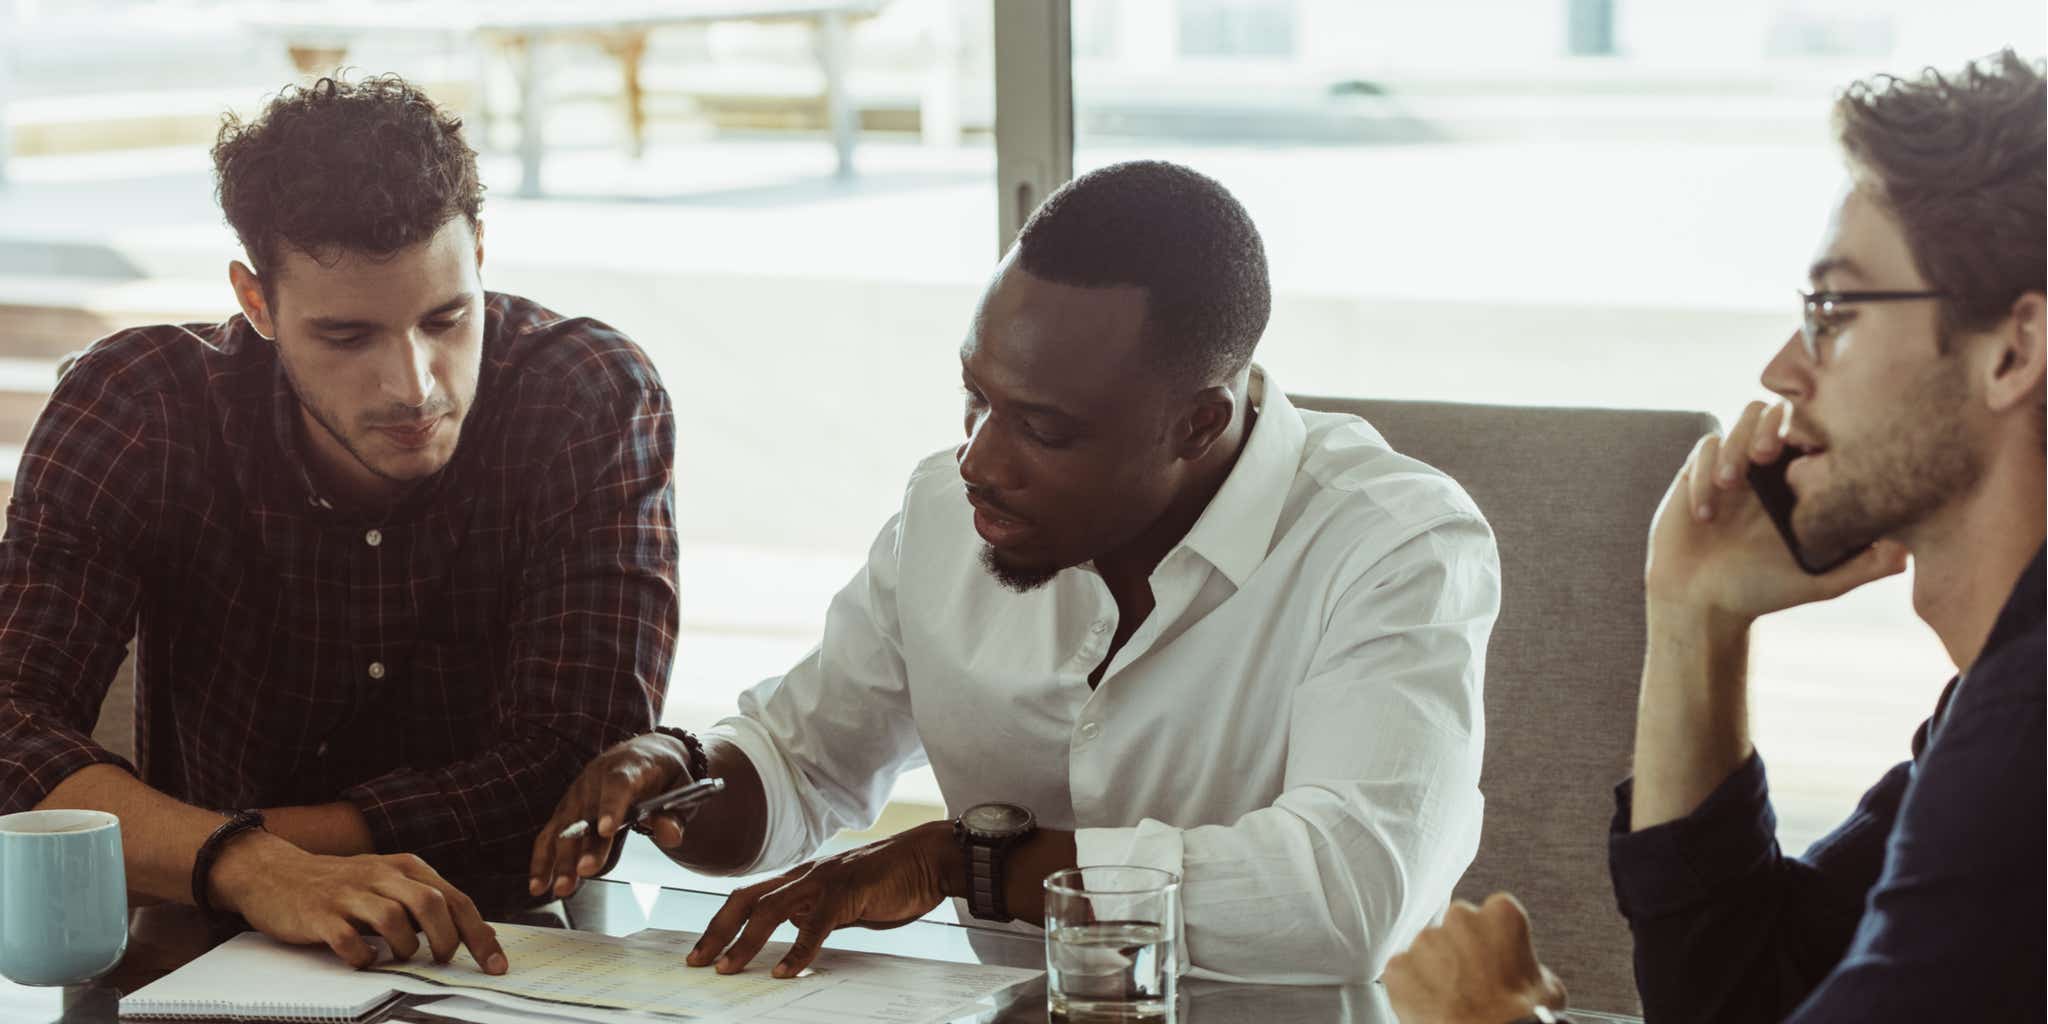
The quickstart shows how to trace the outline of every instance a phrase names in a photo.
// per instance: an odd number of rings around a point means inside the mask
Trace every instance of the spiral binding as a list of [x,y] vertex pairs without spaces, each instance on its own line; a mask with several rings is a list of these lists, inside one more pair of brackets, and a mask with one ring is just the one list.
[[242,1003],[229,1010],[218,1002],[191,1000],[152,1001],[146,1007],[133,1009],[124,1006],[120,1013],[122,1020],[235,1022],[239,1024],[349,1024],[370,1019],[403,997],[403,993],[393,993],[365,1012],[353,1013],[347,1009],[325,1008],[285,1002]]

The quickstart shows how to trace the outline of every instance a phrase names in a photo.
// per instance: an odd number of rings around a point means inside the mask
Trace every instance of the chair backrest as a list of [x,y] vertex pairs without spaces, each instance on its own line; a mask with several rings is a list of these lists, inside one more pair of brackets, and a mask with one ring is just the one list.
[[1612,896],[1606,851],[1613,785],[1628,774],[1644,639],[1642,575],[1649,525],[1658,501],[1698,438],[1717,427],[1705,413],[1542,408],[1308,397],[1294,399],[1301,408],[1355,414],[1372,423],[1395,448],[1456,478],[1478,504],[1496,531],[1503,572],[1502,610],[1489,644],[1486,679],[1485,822],[1477,858],[1458,885],[1458,896],[1477,902],[1494,891],[1512,891],[1528,907],[1540,955],[1563,977],[1577,1006],[1640,1013],[1633,977],[1630,937]]

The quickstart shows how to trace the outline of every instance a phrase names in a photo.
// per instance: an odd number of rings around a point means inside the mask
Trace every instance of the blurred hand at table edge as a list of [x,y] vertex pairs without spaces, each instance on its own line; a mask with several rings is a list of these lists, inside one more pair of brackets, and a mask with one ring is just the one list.
[[1442,924],[1424,929],[1406,952],[1391,958],[1381,978],[1400,1024],[1508,1024],[1533,1016],[1538,1005],[1562,1012],[1568,1002],[1564,984],[1538,960],[1525,910],[1513,896],[1504,892],[1489,896],[1482,906],[1458,899],[1448,907]]

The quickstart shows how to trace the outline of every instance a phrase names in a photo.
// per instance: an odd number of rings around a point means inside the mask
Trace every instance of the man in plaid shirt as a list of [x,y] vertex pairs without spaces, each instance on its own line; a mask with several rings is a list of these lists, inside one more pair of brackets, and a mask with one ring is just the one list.
[[[527,901],[525,854],[578,769],[607,746],[655,726],[673,651],[677,621],[672,495],[673,427],[668,397],[647,357],[618,331],[482,288],[481,185],[459,125],[403,80],[387,77],[285,90],[255,122],[228,121],[214,150],[221,204],[249,257],[229,269],[242,314],[221,324],[143,327],[101,340],[68,370],[27,442],[0,550],[0,814],[35,808],[95,808],[120,816],[131,891],[231,914],[284,941],[326,945],[355,965],[370,960],[362,930],[380,932],[401,955],[451,956],[462,944],[493,974],[508,966],[480,911]],[[137,753],[135,765],[94,744],[89,734],[131,637],[137,640]]]

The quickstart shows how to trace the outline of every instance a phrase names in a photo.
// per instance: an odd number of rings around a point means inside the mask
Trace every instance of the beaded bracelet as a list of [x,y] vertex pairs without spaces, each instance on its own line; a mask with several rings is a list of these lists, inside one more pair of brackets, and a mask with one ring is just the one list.
[[690,774],[690,781],[701,781],[709,776],[708,756],[702,743],[697,736],[687,730],[672,726],[662,726],[655,729],[657,733],[676,739],[685,746],[687,753],[687,767]]

